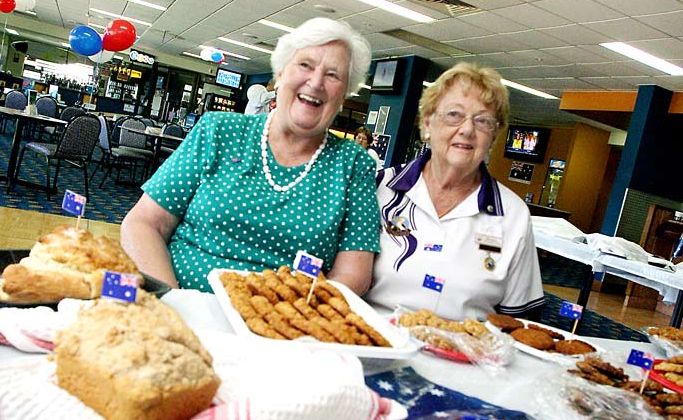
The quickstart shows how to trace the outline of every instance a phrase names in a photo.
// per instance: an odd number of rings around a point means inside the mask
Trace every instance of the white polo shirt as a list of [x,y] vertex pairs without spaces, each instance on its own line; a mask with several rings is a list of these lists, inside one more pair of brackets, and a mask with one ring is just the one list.
[[531,227],[530,215],[526,204],[510,190],[491,177],[483,163],[480,167],[482,182],[480,187],[446,215],[439,219],[422,176],[422,170],[432,154],[428,151],[415,160],[403,166],[378,172],[378,196],[383,230],[380,236],[381,251],[375,260],[373,285],[365,297],[368,301],[391,308],[399,305],[412,309],[430,309],[442,317],[458,320],[469,318],[484,319],[487,313],[495,312],[516,315],[543,305],[544,301],[539,265]]

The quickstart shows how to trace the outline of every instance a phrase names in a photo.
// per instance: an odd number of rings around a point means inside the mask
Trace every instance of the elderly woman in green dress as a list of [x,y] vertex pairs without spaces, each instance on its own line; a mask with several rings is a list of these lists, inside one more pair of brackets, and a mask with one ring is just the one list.
[[379,220],[367,214],[379,214],[374,189],[374,162],[360,146],[330,135],[328,129],[347,96],[356,91],[365,77],[371,58],[368,42],[347,24],[323,18],[314,18],[304,23],[293,32],[281,37],[271,58],[271,65],[277,81],[277,108],[269,114],[248,115],[218,112],[205,114],[183,143],[143,187],[144,194],[125,218],[121,227],[121,243],[142,271],[171,285],[208,291],[207,274],[213,268],[259,270],[292,264],[298,249],[324,259],[323,271],[360,294],[370,285],[374,253],[379,251]]

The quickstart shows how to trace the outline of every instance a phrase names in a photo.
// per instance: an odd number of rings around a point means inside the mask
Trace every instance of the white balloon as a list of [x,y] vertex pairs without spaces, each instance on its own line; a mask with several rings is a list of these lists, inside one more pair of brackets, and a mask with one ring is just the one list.
[[29,11],[34,9],[36,5],[36,0],[16,0],[16,5],[15,10],[20,12],[24,12]]
[[207,61],[211,61],[211,56],[214,50],[215,49],[209,48],[203,48],[200,53],[200,57],[204,60]]
[[102,51],[96,54],[89,56],[88,58],[92,61],[96,63],[104,63],[110,61],[113,57],[115,53],[111,51],[103,50]]

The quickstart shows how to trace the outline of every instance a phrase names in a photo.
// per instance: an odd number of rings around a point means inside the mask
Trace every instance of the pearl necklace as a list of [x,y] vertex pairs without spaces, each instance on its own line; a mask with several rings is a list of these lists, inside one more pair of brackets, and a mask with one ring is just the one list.
[[308,174],[311,170],[315,162],[326,146],[327,140],[327,136],[324,137],[322,142],[309,161],[305,165],[304,169],[295,180],[284,186],[276,184],[270,171],[268,164],[267,144],[270,125],[275,111],[275,109],[269,113],[265,122],[261,138],[261,154],[263,170],[266,179],[268,183],[275,191],[282,192],[288,191],[302,181]]

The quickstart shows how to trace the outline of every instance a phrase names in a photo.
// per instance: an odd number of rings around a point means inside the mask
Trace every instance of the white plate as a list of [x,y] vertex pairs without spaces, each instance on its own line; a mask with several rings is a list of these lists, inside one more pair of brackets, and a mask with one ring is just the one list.
[[[578,361],[583,359],[584,354],[574,355],[566,355],[537,349],[515,340],[515,347],[521,351],[544,360],[552,361],[559,364],[568,366],[573,365]],[[604,352],[604,349],[598,346],[585,337],[577,335],[573,335],[569,332],[550,326],[540,323],[523,319],[516,319],[525,325],[534,324],[560,334],[567,340],[573,339],[583,341],[589,344],[595,348],[597,353]],[[485,326],[491,331],[495,333],[502,333],[500,329],[494,325],[490,321],[486,321]]]
[[226,317],[237,335],[270,342],[276,345],[304,345],[319,348],[336,350],[364,358],[393,359],[406,359],[412,357],[418,353],[419,349],[418,345],[412,340],[407,332],[393,326],[364,301],[344,285],[328,279],[345,297],[351,309],[387,339],[393,347],[386,347],[351,345],[313,341],[283,340],[270,339],[253,333],[248,327],[240,315],[232,305],[229,297],[220,279],[220,274],[224,272],[235,272],[245,275],[245,271],[222,269],[213,269],[208,276],[209,282]]

